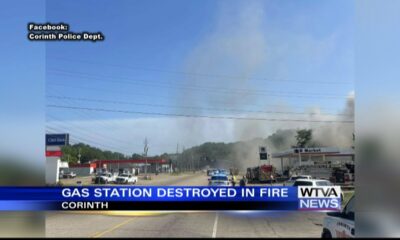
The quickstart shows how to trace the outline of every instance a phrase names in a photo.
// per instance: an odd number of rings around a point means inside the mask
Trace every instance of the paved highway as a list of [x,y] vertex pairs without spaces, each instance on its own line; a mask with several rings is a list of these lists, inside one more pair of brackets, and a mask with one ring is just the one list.
[[[250,212],[178,212],[168,213],[146,212],[141,213],[135,212],[110,212],[106,215],[103,213],[86,213],[82,214],[69,212],[52,212],[48,214],[46,221],[46,236],[49,237],[320,237],[322,226],[323,213],[302,213],[298,212],[292,213]],[[191,176],[182,176],[175,179],[168,178],[163,184],[157,183],[160,185],[205,185],[207,182],[207,176],[203,173],[198,173]]]

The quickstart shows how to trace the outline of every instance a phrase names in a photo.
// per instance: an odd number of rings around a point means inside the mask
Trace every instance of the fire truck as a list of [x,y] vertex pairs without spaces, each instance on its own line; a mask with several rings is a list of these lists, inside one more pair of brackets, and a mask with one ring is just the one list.
[[344,166],[338,167],[333,168],[332,173],[332,174],[329,180],[333,183],[336,184],[349,184],[354,183],[354,164],[345,164]]
[[247,168],[247,170],[246,177],[249,182],[260,182],[258,183],[267,182],[271,182],[276,181],[276,170],[274,166],[270,165],[264,165],[266,164],[259,166],[251,168]]

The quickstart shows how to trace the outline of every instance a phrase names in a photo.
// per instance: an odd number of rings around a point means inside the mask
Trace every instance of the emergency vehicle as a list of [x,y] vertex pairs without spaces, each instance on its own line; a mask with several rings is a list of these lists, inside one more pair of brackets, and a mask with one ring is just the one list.
[[354,206],[354,195],[348,202],[345,207],[341,212],[331,212],[326,214],[328,215],[324,218],[323,225],[323,229],[321,235],[322,238],[355,238],[355,227],[354,220],[355,216],[354,211],[355,211]]

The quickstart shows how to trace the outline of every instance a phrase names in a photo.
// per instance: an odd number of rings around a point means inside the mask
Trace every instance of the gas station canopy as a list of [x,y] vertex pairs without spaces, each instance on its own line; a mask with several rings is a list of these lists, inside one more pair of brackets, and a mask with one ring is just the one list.
[[294,148],[281,152],[271,154],[273,158],[281,158],[298,157],[299,155],[304,156],[328,156],[337,157],[354,156],[354,150],[352,149],[340,149],[336,147],[315,147],[311,148]]

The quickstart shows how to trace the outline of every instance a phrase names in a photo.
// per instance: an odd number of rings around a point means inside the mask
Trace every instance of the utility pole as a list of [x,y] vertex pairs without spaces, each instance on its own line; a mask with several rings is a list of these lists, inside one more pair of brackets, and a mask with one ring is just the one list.
[[120,165],[119,167],[120,154],[116,155],[118,156],[117,163],[117,167],[118,169],[117,170],[119,174]]
[[301,151],[299,148],[298,154],[299,166],[301,166],[302,162],[301,164],[302,161],[301,154],[300,150]]
[[185,171],[187,171],[187,162],[184,154],[185,150],[185,146],[182,146],[182,154],[181,154],[183,159],[183,163],[185,167]]
[[145,159],[145,177],[147,177],[147,160],[148,144],[147,138],[146,136],[144,143],[144,151],[143,155]]
[[179,151],[179,143],[177,143],[176,154],[176,166],[178,169],[180,173],[181,171],[179,161],[178,153]]
[[193,169],[190,169],[194,171],[195,170],[195,166],[193,157],[193,153],[191,151],[191,168]]
[[78,164],[82,163],[81,162],[81,148],[79,148],[78,159]]

